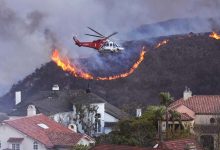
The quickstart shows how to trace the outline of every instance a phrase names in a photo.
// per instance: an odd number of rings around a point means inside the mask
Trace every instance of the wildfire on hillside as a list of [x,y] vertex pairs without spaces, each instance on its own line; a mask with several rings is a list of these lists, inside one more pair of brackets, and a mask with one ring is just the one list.
[[169,41],[170,40],[166,39],[158,43],[155,47],[156,48],[158,48],[162,46],[163,45],[167,44]]
[[139,58],[127,72],[116,75],[104,77],[97,77],[89,73],[85,72],[75,65],[71,63],[71,62],[68,57],[64,57],[60,56],[60,54],[58,50],[54,50],[51,56],[52,61],[54,61],[57,65],[58,66],[63,70],[71,73],[73,76],[81,78],[88,80],[113,80],[127,77],[133,73],[138,67],[144,59],[145,57],[145,55],[146,51],[144,46],[140,54]]
[[220,40],[220,35],[218,33],[214,32],[213,32],[208,36],[217,40]]

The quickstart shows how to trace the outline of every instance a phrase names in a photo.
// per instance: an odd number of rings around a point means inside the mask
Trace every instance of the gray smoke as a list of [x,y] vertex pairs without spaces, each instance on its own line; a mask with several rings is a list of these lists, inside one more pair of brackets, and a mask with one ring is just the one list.
[[[38,1],[22,0],[16,1],[12,0],[0,0],[0,50],[0,95],[6,92],[12,84],[23,78],[32,72],[46,62],[50,60],[51,49],[56,48],[62,48],[63,52],[69,55],[73,58],[80,57],[86,57],[97,54],[94,50],[86,48],[79,48],[74,45],[72,41],[73,34],[77,34],[80,40],[91,40],[95,39],[83,36],[84,33],[92,33],[86,29],[88,25],[106,35],[110,34],[116,30],[120,33],[113,38],[115,41],[135,38],[127,37],[126,33],[133,30],[141,25],[154,23],[174,18],[191,18],[195,17],[208,18],[218,18],[219,16],[220,0],[184,0],[140,0],[136,1],[132,0],[110,0],[108,1],[98,0],[36,0]],[[166,33],[166,29],[160,27],[161,31],[156,33],[161,35]],[[211,30],[210,23],[208,21],[202,26]],[[195,23],[195,29],[199,30],[202,25]],[[172,30],[172,34],[176,34],[177,30]]]

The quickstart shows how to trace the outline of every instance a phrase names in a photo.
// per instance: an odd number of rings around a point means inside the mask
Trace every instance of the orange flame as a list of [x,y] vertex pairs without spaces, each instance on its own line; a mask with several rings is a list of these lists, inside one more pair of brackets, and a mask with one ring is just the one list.
[[71,72],[75,77],[80,77],[86,79],[92,79],[94,78],[91,74],[83,72],[83,71],[76,66],[70,63],[69,59],[67,58],[61,58],[58,50],[54,50],[52,54],[51,58],[57,65],[58,66],[60,67],[65,71]]
[[146,52],[144,47],[140,54],[140,56],[136,63],[134,63],[132,67],[128,70],[130,71],[121,74],[112,76],[104,77],[96,77],[89,73],[87,73],[83,71],[79,68],[73,64],[72,65],[70,61],[67,57],[65,58],[61,57],[58,50],[54,50],[51,56],[51,58],[62,70],[70,72],[73,76],[78,77],[89,80],[114,80],[116,79],[128,77],[130,75],[135,71],[144,59],[145,54]]
[[167,44],[169,41],[170,40],[164,40],[162,41],[155,46],[155,48],[158,48],[162,46],[163,45]]
[[217,40],[220,40],[220,35],[215,32],[213,32],[208,36]]
[[163,45],[167,44],[169,41],[170,40],[166,39],[158,43],[155,47],[156,48],[158,48],[162,46]]

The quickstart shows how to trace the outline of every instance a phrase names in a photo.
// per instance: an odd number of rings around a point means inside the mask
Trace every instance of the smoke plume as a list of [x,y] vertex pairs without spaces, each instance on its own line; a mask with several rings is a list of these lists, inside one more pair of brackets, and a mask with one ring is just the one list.
[[[85,28],[89,26],[97,30],[106,35],[110,34],[115,31],[120,32],[113,39],[117,41],[122,41],[130,39],[134,40],[139,37],[138,35],[133,37],[132,35],[127,36],[127,33],[135,29],[144,24],[150,24],[174,18],[192,18],[196,17],[203,18],[218,18],[219,16],[220,0],[193,0],[175,0],[177,1],[169,0],[141,0],[137,1],[129,0],[113,0],[109,1],[97,0],[36,0],[38,1],[22,0],[17,1],[11,0],[0,0],[0,50],[0,95],[4,94],[10,87],[14,83],[20,80],[32,72],[46,62],[50,60],[50,56],[52,48],[62,48],[64,53],[69,55],[73,58],[80,57],[87,57],[93,55],[97,59],[96,63],[100,64],[99,58],[94,50],[86,48],[79,48],[74,45],[72,39],[73,34],[77,34],[80,40],[92,40],[95,38],[86,37],[82,34],[90,32]],[[195,22],[193,30],[213,29],[208,20],[201,26],[201,22]],[[161,30],[155,30],[155,34],[160,35],[166,34],[166,28],[162,28]],[[179,31],[176,30],[172,30],[172,35]],[[184,29],[184,33],[189,31]]]

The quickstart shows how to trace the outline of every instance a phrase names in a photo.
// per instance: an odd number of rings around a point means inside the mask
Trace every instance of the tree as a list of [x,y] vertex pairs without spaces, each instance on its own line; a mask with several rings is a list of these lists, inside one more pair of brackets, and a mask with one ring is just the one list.
[[165,108],[163,107],[158,107],[156,111],[155,112],[155,117],[157,121],[158,125],[158,129],[159,141],[162,141],[162,122],[165,111]]
[[78,126],[79,124],[81,125],[83,130],[86,134],[91,136],[92,134],[93,133],[94,133],[96,125],[97,117],[96,119],[95,114],[97,114],[98,106],[96,105],[91,105],[89,104],[85,105],[79,104],[77,104],[75,105],[76,109],[76,116],[77,116],[75,120]]
[[156,122],[154,110],[152,110],[148,109],[141,117],[136,117],[121,121],[117,124],[117,131],[114,131],[108,134],[109,135],[104,135],[98,138],[97,141],[99,143],[118,144],[123,144],[137,146],[153,146],[155,143],[155,139],[157,131],[156,129],[155,120]]
[[165,106],[165,113],[166,119],[165,117],[166,121],[166,138],[168,138],[168,107],[173,101],[173,96],[172,98],[169,92],[161,92],[160,95],[160,99],[161,99],[160,103],[161,105]]
[[89,146],[85,145],[80,145],[82,144],[78,145],[78,144],[72,147],[74,148],[71,150],[88,150],[89,148]]
[[171,130],[172,136],[174,136],[175,128],[175,121],[178,121],[180,126],[182,125],[181,118],[181,117],[180,113],[174,110],[169,110],[170,118],[170,119],[172,122],[172,126]]

